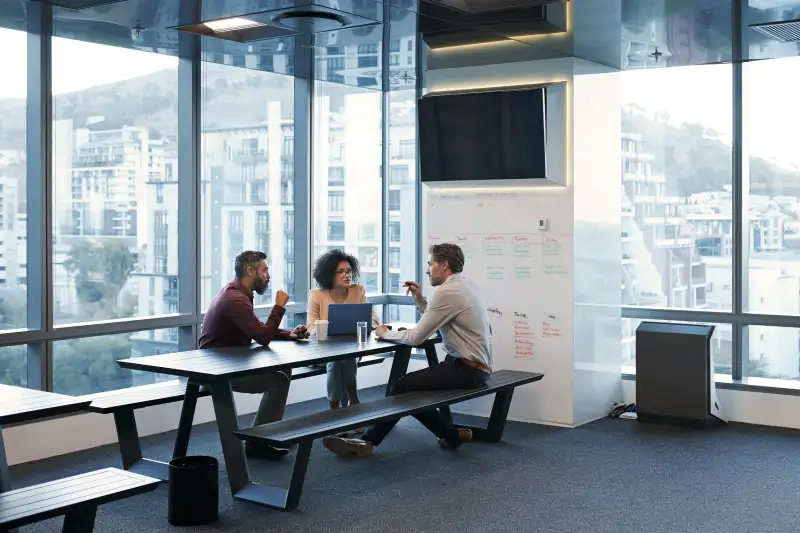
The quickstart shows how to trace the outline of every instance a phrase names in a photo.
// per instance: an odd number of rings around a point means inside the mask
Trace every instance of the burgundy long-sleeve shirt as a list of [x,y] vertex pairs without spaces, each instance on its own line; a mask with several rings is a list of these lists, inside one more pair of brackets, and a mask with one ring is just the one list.
[[235,280],[225,286],[215,297],[210,304],[203,322],[199,344],[199,348],[205,348],[231,346],[247,346],[253,341],[265,346],[269,344],[273,339],[288,340],[291,332],[279,328],[280,324],[285,313],[285,308],[275,305],[265,323],[261,323],[254,311],[253,294]]

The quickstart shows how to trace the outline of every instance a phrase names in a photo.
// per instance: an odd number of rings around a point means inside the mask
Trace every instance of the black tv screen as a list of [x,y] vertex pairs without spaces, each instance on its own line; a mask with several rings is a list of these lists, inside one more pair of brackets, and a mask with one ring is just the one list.
[[437,182],[533,179],[547,177],[546,154],[546,88],[428,96],[420,99],[418,105],[419,156],[422,182]]

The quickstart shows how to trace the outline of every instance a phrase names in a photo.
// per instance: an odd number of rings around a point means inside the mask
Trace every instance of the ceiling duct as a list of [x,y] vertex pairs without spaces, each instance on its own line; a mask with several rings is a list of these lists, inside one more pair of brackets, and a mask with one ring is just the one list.
[[495,41],[506,36],[524,36],[543,35],[567,32],[566,11],[569,0],[424,0],[420,5],[420,13],[418,29],[427,45],[433,49]]
[[71,10],[80,10],[87,9],[110,4],[123,2],[127,0],[30,0],[37,2]]
[[[169,28],[238,42],[247,42],[298,35],[305,35],[331,31],[373,26],[381,23],[374,16],[378,12],[373,4],[365,4],[363,9],[353,9],[346,12],[328,5],[323,5],[315,1],[280,9],[274,9],[224,18],[181,25]],[[330,4],[337,5],[336,1]]]
[[800,42],[800,19],[753,24],[749,27],[762,34],[783,43]]

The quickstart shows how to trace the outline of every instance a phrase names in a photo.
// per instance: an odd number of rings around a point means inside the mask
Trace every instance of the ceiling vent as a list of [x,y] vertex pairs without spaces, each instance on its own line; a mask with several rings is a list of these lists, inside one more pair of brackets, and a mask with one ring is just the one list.
[[754,24],[750,25],[751,28],[771,38],[783,43],[800,42],[800,19],[793,20]]
[[122,2],[127,0],[31,0],[41,3],[72,10],[82,10],[110,4]]
[[277,9],[184,25],[168,28],[239,42],[247,42],[298,35],[306,35],[337,30],[349,29],[378,25],[379,21],[371,17],[376,10],[362,13],[345,12],[327,6],[311,3],[302,6]]

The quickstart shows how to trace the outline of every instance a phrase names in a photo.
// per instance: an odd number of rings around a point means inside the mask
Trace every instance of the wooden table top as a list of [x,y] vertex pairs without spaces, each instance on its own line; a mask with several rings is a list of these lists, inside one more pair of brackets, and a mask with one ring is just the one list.
[[[272,341],[268,347],[263,347],[256,344],[246,347],[207,348],[182,352],[121,360],[117,361],[121,367],[131,369],[191,378],[201,381],[227,380],[262,373],[266,370],[278,371],[357,357],[394,352],[400,346],[396,343],[373,338],[366,343],[359,345],[354,336],[332,336],[323,342],[318,342],[313,336],[310,340],[298,341]],[[438,342],[438,337],[432,337],[429,342]]]
[[7,385],[0,385],[0,425],[34,420],[42,418],[81,411],[87,409],[92,400],[48,392]]

